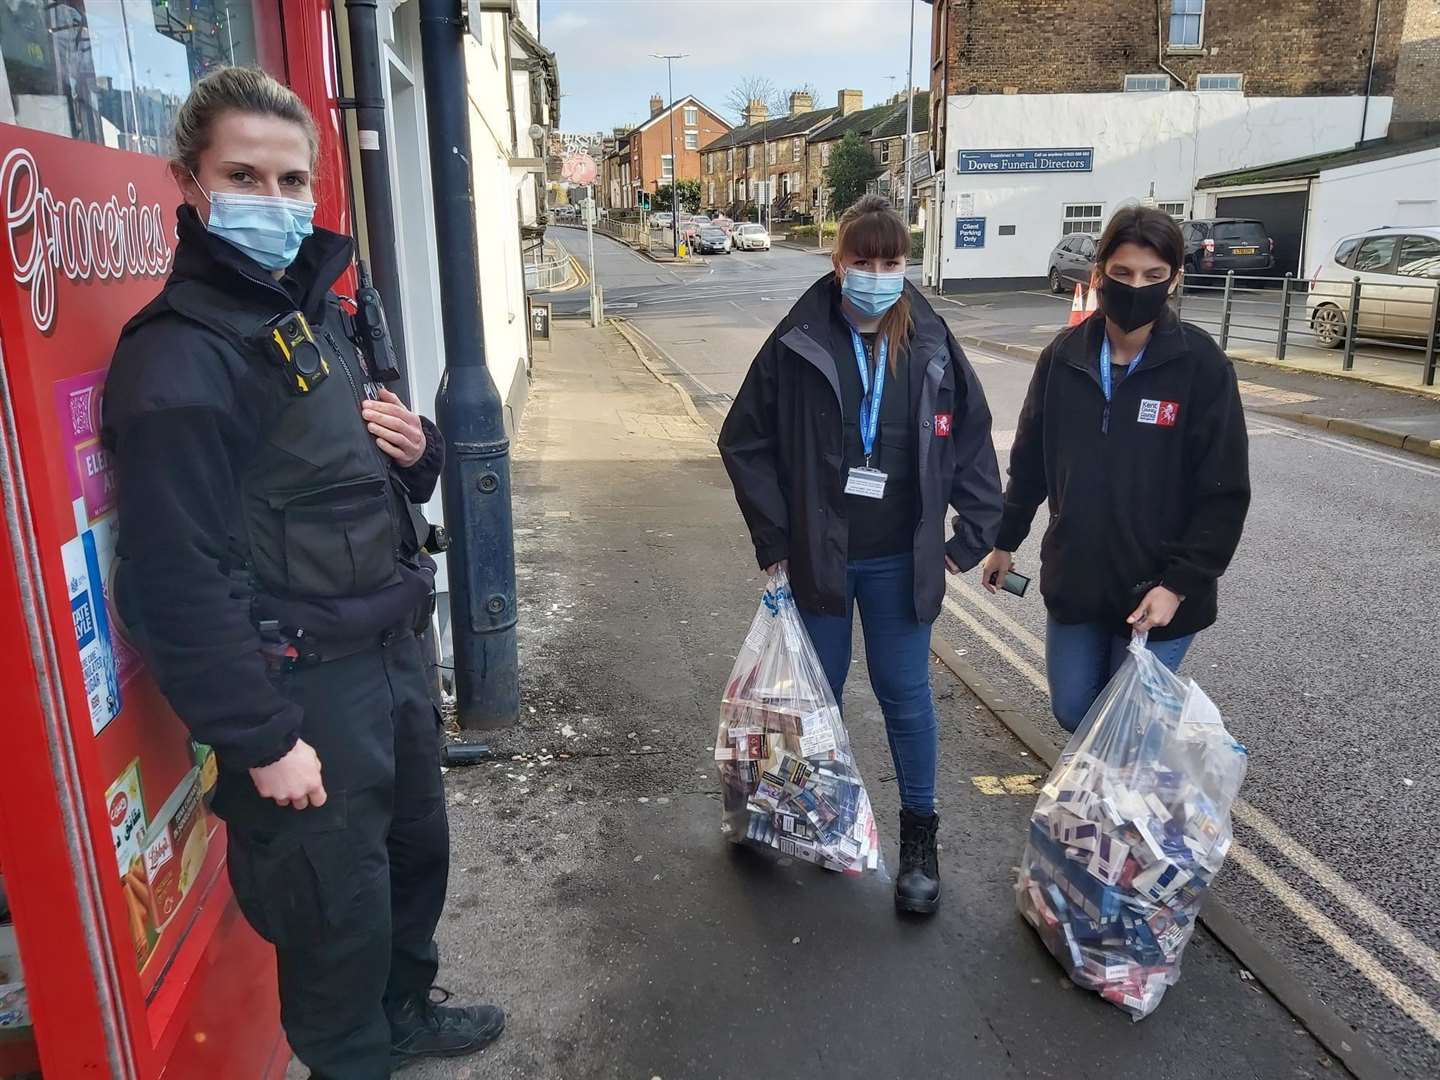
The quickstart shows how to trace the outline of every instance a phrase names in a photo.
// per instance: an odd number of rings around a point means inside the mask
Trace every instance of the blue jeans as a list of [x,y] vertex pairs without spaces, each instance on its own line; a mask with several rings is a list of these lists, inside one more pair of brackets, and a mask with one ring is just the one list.
[[882,708],[903,807],[920,814],[933,813],[938,747],[938,729],[929,680],[931,624],[919,622],[914,611],[913,555],[907,554],[850,562],[847,575],[847,611],[843,617],[800,612],[838,705],[842,702],[844,685],[851,665],[853,611],[858,600],[872,688]]
[[[1089,710],[1126,658],[1129,640],[1116,635],[1104,624],[1062,624],[1049,617],[1046,632],[1046,665],[1053,713],[1061,726],[1071,732],[1077,730]],[[1150,641],[1147,646],[1167,668],[1176,673],[1195,637],[1194,634],[1164,642]]]

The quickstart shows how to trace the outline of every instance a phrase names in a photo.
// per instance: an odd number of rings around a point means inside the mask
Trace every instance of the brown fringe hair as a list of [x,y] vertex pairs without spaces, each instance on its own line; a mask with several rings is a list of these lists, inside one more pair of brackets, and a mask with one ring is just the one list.
[[[850,258],[877,259],[908,258],[910,251],[910,230],[887,199],[879,195],[866,195],[853,204],[840,218],[832,261],[837,270]],[[881,319],[877,332],[885,336],[890,357],[890,370],[894,372],[902,354],[908,345],[908,337],[913,327],[910,298],[903,294]]]

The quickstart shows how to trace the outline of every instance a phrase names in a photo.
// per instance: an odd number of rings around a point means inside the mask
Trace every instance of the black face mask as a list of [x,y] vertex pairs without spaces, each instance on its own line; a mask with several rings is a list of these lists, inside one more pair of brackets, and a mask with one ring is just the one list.
[[1155,321],[1165,309],[1172,279],[1137,288],[1103,275],[1100,280],[1098,306],[1106,317],[1128,332]]

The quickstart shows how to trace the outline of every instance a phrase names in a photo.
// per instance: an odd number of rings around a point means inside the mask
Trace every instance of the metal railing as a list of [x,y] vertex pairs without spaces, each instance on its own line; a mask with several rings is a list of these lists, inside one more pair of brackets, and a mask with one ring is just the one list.
[[652,230],[644,220],[617,216],[617,212],[611,211],[608,217],[596,223],[596,231],[603,233],[635,247],[648,249],[650,242]]
[[1303,358],[1313,364],[1339,351],[1339,369],[1354,371],[1358,359],[1374,364],[1402,364],[1419,366],[1421,385],[1434,387],[1440,350],[1440,280],[1416,277],[1414,284],[1365,281],[1357,274],[1348,278],[1305,280],[1286,274],[1283,278],[1243,277],[1231,271],[1222,276],[1187,274],[1175,304],[1183,319],[1213,332],[1222,349],[1229,350],[1237,341],[1266,348],[1280,361]]
[[542,249],[536,248],[537,259],[533,261],[526,260],[523,265],[526,291],[547,291],[555,289],[566,283],[573,275],[572,259],[559,240],[547,236]]

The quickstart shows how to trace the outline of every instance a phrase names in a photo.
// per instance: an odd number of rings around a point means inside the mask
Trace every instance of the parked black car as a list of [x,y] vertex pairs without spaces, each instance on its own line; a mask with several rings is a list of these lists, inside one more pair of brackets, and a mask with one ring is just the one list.
[[1263,223],[1254,219],[1217,218],[1196,220],[1180,223],[1185,243],[1185,271],[1194,274],[1223,274],[1232,270],[1238,275],[1257,275],[1267,273],[1274,265],[1274,241],[1269,236]]
[[1063,238],[1052,250],[1049,261],[1048,278],[1050,289],[1057,294],[1072,291],[1076,283],[1084,284],[1088,289],[1095,266],[1096,246],[1097,237],[1088,233],[1073,233]]

